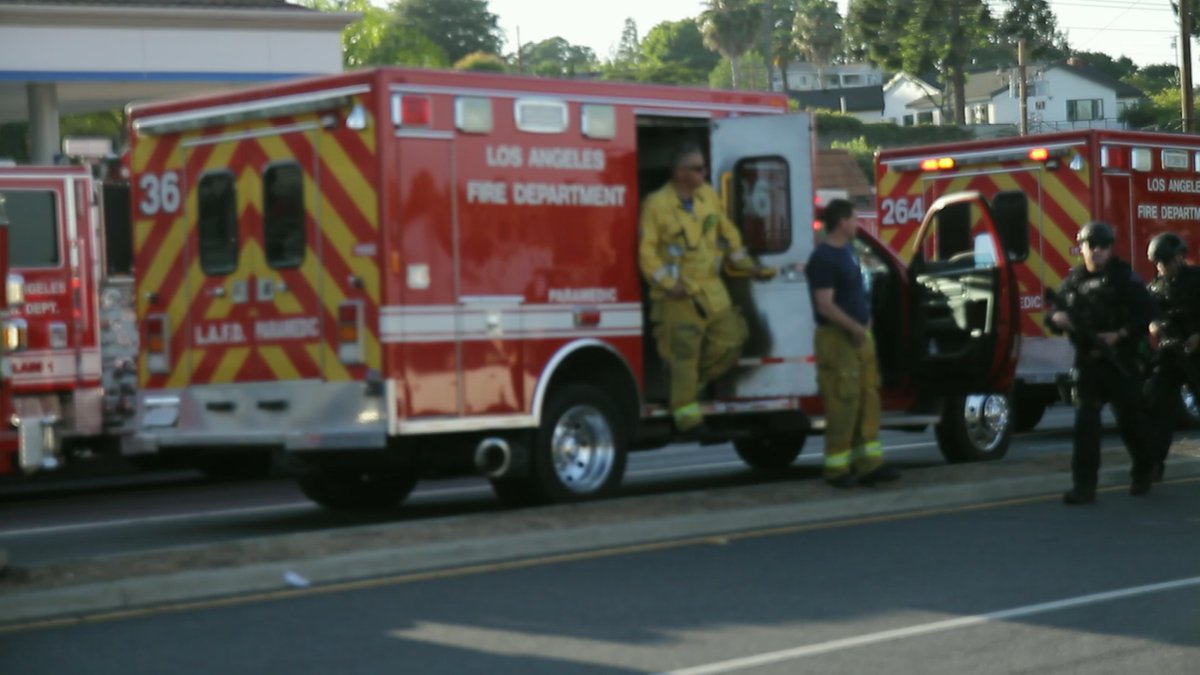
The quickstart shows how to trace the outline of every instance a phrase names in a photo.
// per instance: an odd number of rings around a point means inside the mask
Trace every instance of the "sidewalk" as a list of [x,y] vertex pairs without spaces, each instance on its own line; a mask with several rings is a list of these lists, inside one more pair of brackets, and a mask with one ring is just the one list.
[[[1030,459],[909,469],[898,483],[872,489],[836,490],[817,480],[786,480],[745,486],[658,495],[635,496],[575,505],[563,505],[266,537],[98,558],[92,560],[28,568],[10,566],[0,577],[0,630],[24,622],[57,617],[70,617],[251,593],[283,591],[307,582],[315,585],[637,545],[896,513],[952,508],[987,502],[1049,496],[1058,509],[1057,495],[1069,485],[1069,455],[1061,454]],[[1200,476],[1200,440],[1176,443],[1168,470],[1168,480]],[[1105,451],[1100,485],[1122,488],[1128,484],[1128,461],[1123,450]],[[1101,494],[1100,501],[1129,498],[1122,490]]]

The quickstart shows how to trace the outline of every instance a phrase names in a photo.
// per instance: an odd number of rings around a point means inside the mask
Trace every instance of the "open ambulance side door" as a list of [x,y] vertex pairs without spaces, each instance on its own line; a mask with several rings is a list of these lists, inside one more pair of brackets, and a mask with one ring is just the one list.
[[914,381],[926,392],[958,394],[1006,391],[1011,385],[1016,370],[1020,336],[1017,281],[1014,264],[1023,261],[1028,253],[1028,206],[1023,193],[999,193],[991,206],[978,192],[957,192],[938,198],[927,212],[918,231],[909,271]]
[[768,282],[731,278],[726,281],[732,297],[748,323],[749,335],[737,367],[730,378],[733,389],[721,393],[736,398],[813,395],[817,392],[815,364],[805,356],[812,354],[811,336],[814,329],[811,302],[802,269],[813,248],[814,194],[812,122],[807,114],[751,116],[714,121],[710,138],[714,185],[719,186],[748,252],[763,265],[777,268],[781,272]]

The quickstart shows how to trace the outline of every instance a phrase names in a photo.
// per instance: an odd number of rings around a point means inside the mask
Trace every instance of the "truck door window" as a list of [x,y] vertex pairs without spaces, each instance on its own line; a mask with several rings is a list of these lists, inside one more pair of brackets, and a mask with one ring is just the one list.
[[263,219],[265,256],[269,266],[275,269],[297,268],[303,262],[306,248],[306,223],[303,187],[303,172],[296,163],[272,165],[264,172],[263,187]]
[[238,234],[236,189],[233,175],[228,170],[204,174],[198,183],[199,220],[198,224],[199,246],[199,256],[201,268],[207,275],[224,275],[236,270],[238,253]]
[[11,266],[22,268],[53,267],[58,265],[60,261],[58,232],[57,199],[54,192],[47,190],[12,190],[0,192],[9,221],[9,262]]
[[752,254],[780,253],[788,250],[791,245],[792,235],[789,169],[786,161],[779,157],[758,157],[739,160],[734,169],[734,220],[741,232],[745,246]]
[[937,264],[937,267],[961,267],[992,268],[998,264],[999,246],[991,231],[984,226],[985,220],[978,204],[971,202],[961,202],[944,207],[937,215],[933,230],[924,242],[923,256],[926,261]]

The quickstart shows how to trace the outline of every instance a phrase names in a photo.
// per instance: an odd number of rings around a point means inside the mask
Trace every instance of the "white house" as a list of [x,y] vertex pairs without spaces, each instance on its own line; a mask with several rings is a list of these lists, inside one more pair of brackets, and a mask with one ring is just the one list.
[[[882,95],[884,105],[882,115],[884,121],[904,126],[911,126],[915,124],[926,124],[941,125],[941,111],[936,104],[942,94],[940,88],[920,77],[904,73],[900,73],[892,77],[883,87]],[[912,106],[919,102],[929,103],[928,107],[917,109]]]
[[[788,63],[787,74],[787,87],[789,91],[806,91],[828,89],[864,87],[881,85],[883,81],[883,74],[878,68],[866,63],[832,64],[823,67],[819,76],[815,65],[805,60]],[[772,86],[774,91],[783,91],[783,79],[777,68],[773,70],[773,79]]]
[[[1029,127],[1032,132],[1051,131],[1075,128],[1124,128],[1118,118],[1124,109],[1144,98],[1144,94],[1137,88],[1117,80],[1073,57],[1066,62],[1033,65],[1027,67],[1027,110]],[[1013,69],[970,74],[965,86],[966,123],[972,125],[1020,125],[1020,104],[1016,73]],[[905,106],[917,112],[940,113],[941,95],[911,101]]]

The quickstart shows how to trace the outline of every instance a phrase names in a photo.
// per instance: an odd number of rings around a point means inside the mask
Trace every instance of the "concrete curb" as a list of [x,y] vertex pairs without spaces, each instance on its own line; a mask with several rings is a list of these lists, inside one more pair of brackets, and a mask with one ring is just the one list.
[[[1059,471],[1040,475],[906,489],[887,489],[846,497],[754,507],[746,507],[553,530],[539,530],[496,537],[475,538],[329,555],[318,558],[286,560],[215,569],[197,570],[0,594],[0,630],[21,628],[17,624],[55,618],[66,618],[246,594],[292,590],[283,575],[291,571],[317,585],[597,550],[831,521],[893,514],[1055,494],[1069,484],[1069,478]],[[1200,460],[1180,458],[1170,463],[1171,480],[1200,476]],[[1100,487],[1125,486],[1128,482],[1128,467],[1115,466],[1101,470]]]

